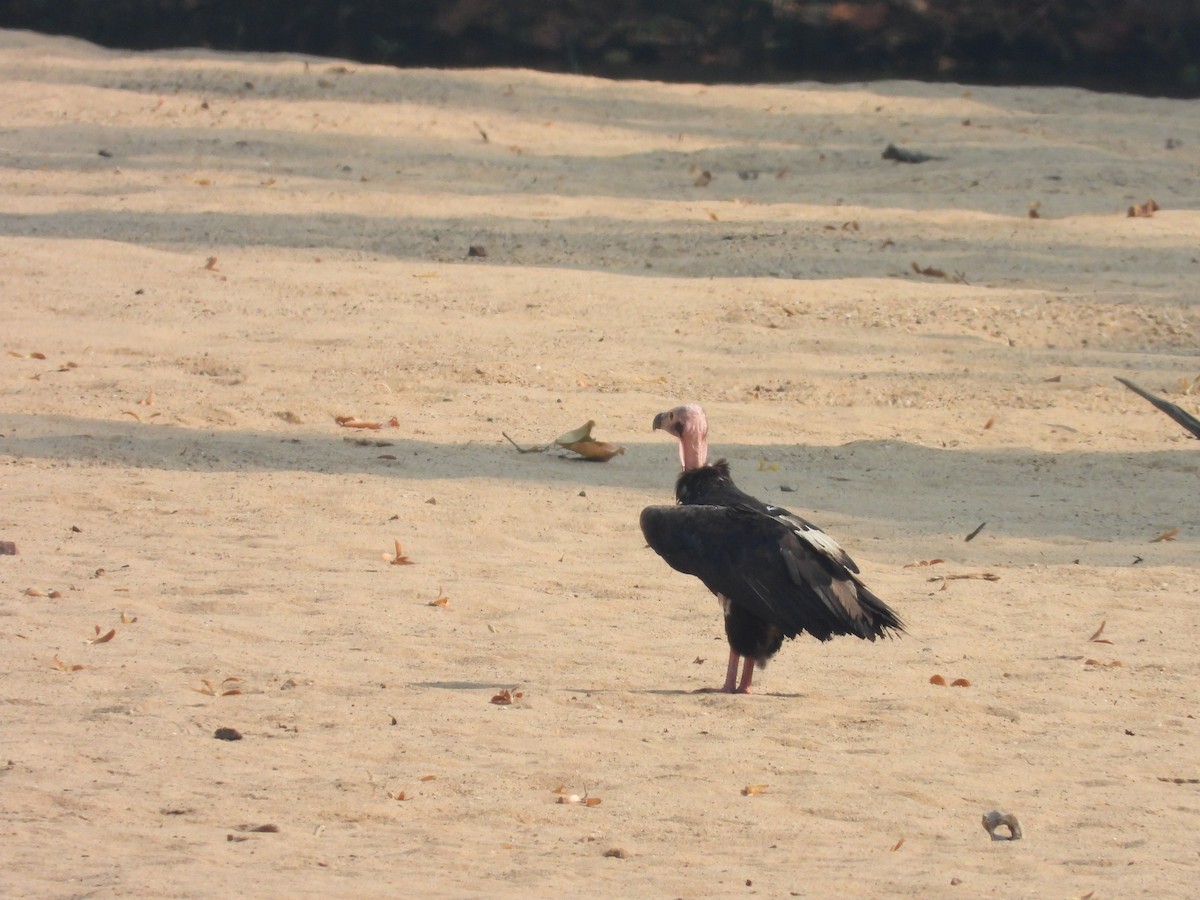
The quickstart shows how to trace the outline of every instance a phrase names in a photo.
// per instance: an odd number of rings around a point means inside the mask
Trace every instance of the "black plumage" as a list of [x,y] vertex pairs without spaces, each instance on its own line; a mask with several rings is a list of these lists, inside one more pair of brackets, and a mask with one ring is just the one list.
[[[833,539],[813,524],[783,508],[767,504],[740,490],[733,482],[727,461],[705,464],[707,424],[700,406],[693,404],[658,415],[654,425],[679,436],[684,469],[676,483],[677,506],[649,506],[641,513],[641,527],[648,544],[676,570],[698,577],[720,600],[731,650],[726,682],[720,690],[748,692],[755,662],[761,666],[780,649],[783,639],[807,633],[823,641],[837,635],[851,635],[870,640],[904,630],[897,615],[861,582],[857,565]],[[736,679],[738,657],[747,660],[741,682]]]

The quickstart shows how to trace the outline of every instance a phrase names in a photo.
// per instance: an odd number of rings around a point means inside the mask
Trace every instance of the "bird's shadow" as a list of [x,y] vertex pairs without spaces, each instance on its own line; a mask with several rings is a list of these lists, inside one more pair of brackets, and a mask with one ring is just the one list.
[[[640,689],[563,687],[558,689],[566,693],[588,695],[626,693],[661,696],[680,696],[707,697],[726,696],[733,697],[739,695],[724,695],[719,692],[710,692],[695,690],[663,688],[654,688]],[[459,681],[435,681],[409,682],[408,687],[446,690],[469,691],[499,690],[504,689],[515,690],[522,686],[514,683]],[[805,695],[798,693],[770,692],[754,692],[751,696],[772,697],[786,699],[800,699]]]

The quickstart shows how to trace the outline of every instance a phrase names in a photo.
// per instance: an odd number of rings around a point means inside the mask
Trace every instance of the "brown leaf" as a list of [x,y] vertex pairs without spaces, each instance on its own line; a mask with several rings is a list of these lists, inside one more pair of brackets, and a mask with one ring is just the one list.
[[975,538],[982,530],[986,525],[986,521],[981,524],[964,538],[964,542],[969,542]]
[[996,422],[996,418],[994,416],[989,418],[983,427],[983,430],[989,430],[994,427]]
[[588,796],[584,798],[583,803],[586,807],[592,807],[600,805],[602,801],[600,798]]
[[512,692],[508,689],[502,689],[501,691],[492,697],[490,703],[498,705],[511,705],[513,702],[513,697]]
[[1180,532],[1180,527],[1174,527],[1160,534],[1151,540],[1152,543],[1173,541]]
[[1127,217],[1141,217],[1148,218],[1153,216],[1155,212],[1161,208],[1153,199],[1149,199],[1145,203],[1134,205],[1129,207],[1127,213]]
[[26,596],[36,597],[40,597],[45,596],[44,592],[36,588],[30,587],[23,592]]
[[968,687],[972,685],[969,679],[963,678],[955,678],[950,684],[950,686],[961,687]]
[[904,565],[903,568],[926,567],[945,563],[945,560],[940,558],[936,558],[934,559],[917,561]]
[[943,676],[939,674],[935,674],[928,679],[930,684],[938,686],[946,686],[947,682]]
[[214,255],[207,258],[204,269],[211,271],[218,271],[217,265],[219,260]]
[[88,640],[87,644],[99,644],[111,641],[116,636],[115,628],[110,630],[102,635],[98,634],[100,630],[99,626],[95,626],[96,628],[97,636]]
[[744,787],[740,793],[744,796],[751,796],[762,795],[767,793],[768,784],[752,784]]
[[69,665],[62,662],[56,654],[52,661],[52,666],[60,671],[67,672],[74,672],[85,668],[84,665],[77,664]]
[[449,597],[443,594],[442,589],[439,587],[437,598],[429,602],[428,606],[437,607],[447,607],[449,602]]
[[1089,642],[1097,642],[1104,631],[1106,624],[1106,620],[1102,620],[1099,626],[1088,639]]
[[391,565],[412,565],[416,564],[403,554],[401,545],[399,541],[395,539],[395,555],[390,560]]
[[904,836],[901,836],[897,842],[891,847],[891,852],[894,852],[900,849],[903,845],[905,841]]
[[914,272],[921,275],[945,279],[950,278],[945,271],[934,267],[926,267],[922,268],[917,262],[913,261],[910,266]]
[[341,427],[371,430],[379,430],[383,427],[381,423],[373,421],[360,420],[352,416],[336,416],[335,421]]
[[625,453],[624,447],[606,442],[589,440],[559,445],[578,454],[583,458],[591,461],[604,462]]
[[421,776],[420,781],[424,782],[428,782],[437,780],[437,776],[433,775]]
[[129,615],[126,611],[122,611],[120,620],[122,624],[129,624],[138,622],[138,617]]

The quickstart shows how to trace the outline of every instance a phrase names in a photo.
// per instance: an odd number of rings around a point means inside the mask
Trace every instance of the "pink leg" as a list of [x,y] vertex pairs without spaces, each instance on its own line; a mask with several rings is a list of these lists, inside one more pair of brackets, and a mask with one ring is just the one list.
[[745,658],[743,672],[741,680],[737,688],[737,693],[747,694],[751,693],[750,687],[755,666],[755,660],[751,658]]
[[[741,658],[731,647],[727,671],[727,675],[724,685],[719,688],[700,688],[697,693],[734,693],[737,679],[738,663]],[[737,688],[736,692],[749,693],[750,676],[755,661],[747,658],[742,682]]]

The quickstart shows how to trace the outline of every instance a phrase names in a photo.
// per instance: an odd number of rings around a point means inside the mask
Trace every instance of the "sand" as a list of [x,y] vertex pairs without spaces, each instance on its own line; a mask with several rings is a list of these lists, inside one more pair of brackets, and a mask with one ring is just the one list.
[[[722,87],[615,82],[521,71],[405,71],[296,56],[111,52],[76,41],[1,32],[0,533],[20,554],[1,557],[0,887],[8,897],[1193,896],[1200,873],[1200,762],[1197,551],[1200,445],[1113,378],[1122,375],[1196,412],[1200,314],[1200,117],[1195,103],[1065,91],[899,83]],[[723,678],[726,650],[717,604],[697,580],[674,572],[645,547],[636,522],[642,506],[671,501],[678,456],[651,417],[683,400],[706,404],[713,452],[729,458],[741,487],[812,518],[838,539],[910,629],[899,641],[789,641],[745,697],[692,693]],[[512,448],[545,443],[587,421],[627,452],[604,464]],[[1023,839],[993,842],[979,823],[994,808],[1019,817]],[[880,159],[887,143],[943,158],[912,166]],[[1127,207],[1154,198],[1160,212],[1129,219]],[[379,431],[341,427],[340,415],[380,423]],[[398,540],[412,565],[390,565]]]

